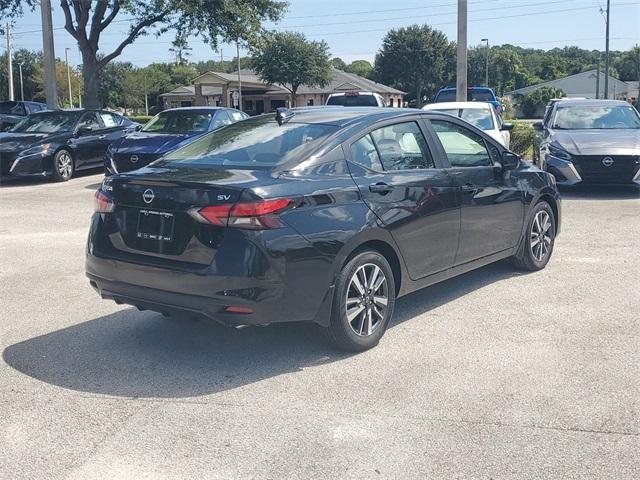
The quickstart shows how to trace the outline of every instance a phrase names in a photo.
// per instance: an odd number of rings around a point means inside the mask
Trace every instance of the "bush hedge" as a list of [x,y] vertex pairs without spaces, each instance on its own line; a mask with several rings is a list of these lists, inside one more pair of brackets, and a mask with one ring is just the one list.
[[151,118],[154,118],[152,116],[142,115],[132,115],[134,116],[130,116],[126,117],[128,118],[134,122],[141,123],[139,124],[144,124],[148,122]]
[[514,127],[511,132],[510,149],[525,159],[532,160],[534,152],[534,146],[536,138],[536,132],[532,126],[531,122],[513,121]]

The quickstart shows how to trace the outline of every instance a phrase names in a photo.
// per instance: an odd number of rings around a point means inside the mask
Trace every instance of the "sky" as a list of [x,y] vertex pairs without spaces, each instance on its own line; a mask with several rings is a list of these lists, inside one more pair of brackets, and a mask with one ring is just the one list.
[[[327,41],[332,55],[340,57],[348,63],[357,59],[373,60],[387,30],[417,23],[425,23],[444,32],[450,40],[456,40],[456,18],[457,0],[304,0],[289,0],[289,8],[281,22],[266,24],[268,28],[278,30],[294,30],[302,32],[310,39]],[[488,38],[492,46],[507,43],[529,48],[551,49],[556,47],[575,46],[587,49],[605,49],[605,21],[600,9],[606,5],[605,0],[468,0],[468,45],[472,46],[480,44],[482,38]],[[640,42],[640,0],[611,0],[611,50],[625,50]],[[170,50],[173,34],[169,32],[159,37],[149,34],[126,48],[118,60],[132,62],[140,67],[154,62],[168,62],[174,59]],[[13,40],[14,48],[41,49],[40,12],[27,12],[14,26]],[[53,2],[54,43],[57,57],[64,58],[64,47],[70,47],[69,58],[71,64],[80,64],[80,56],[74,40],[63,28],[64,18],[58,2]],[[102,53],[110,53],[124,36],[128,25],[125,21],[112,25],[101,35],[100,48]],[[189,41],[192,48],[190,60],[194,61],[220,59],[220,51],[215,51],[196,37],[191,37]],[[235,56],[235,45],[221,44],[222,54],[226,60]]]

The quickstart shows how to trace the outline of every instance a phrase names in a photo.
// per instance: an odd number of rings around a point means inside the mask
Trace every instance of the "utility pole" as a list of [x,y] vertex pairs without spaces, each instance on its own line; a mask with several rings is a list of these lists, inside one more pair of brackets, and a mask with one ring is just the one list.
[[609,80],[610,58],[609,46],[610,32],[610,0],[607,0],[606,21],[606,42],[605,65],[604,90],[604,98],[607,99],[609,98]]
[[597,67],[596,84],[596,97],[594,98],[599,99],[600,97],[600,79],[601,59],[601,52],[599,52],[598,55]]
[[238,108],[241,112],[242,110],[242,92],[241,75],[240,71],[241,67],[240,56],[239,43],[240,42],[236,41],[237,53],[237,61],[238,83],[238,94],[239,92]]
[[[457,38],[457,71],[456,94],[456,101],[461,102],[467,101],[467,0],[458,0]],[[418,99],[418,107],[421,103],[421,99]]]
[[69,97],[69,102],[70,108],[73,108],[73,100],[71,83],[70,68],[69,62],[68,59],[68,53],[69,49],[67,46],[65,49],[65,60],[67,68],[68,85]]
[[51,4],[50,0],[41,0],[41,10],[43,41],[43,56],[44,72],[45,94],[47,102],[47,106],[51,111],[58,108],[55,63],[55,57],[52,25]]
[[489,39],[485,38],[480,40],[483,42],[486,42],[486,57],[485,78],[485,86],[489,88],[489,51],[490,53],[489,44]]
[[19,63],[19,71],[20,85],[21,97],[21,101],[24,101],[24,94],[23,77],[23,73],[22,66],[23,68],[23,63]]
[[6,28],[6,45],[8,64],[8,78],[9,98],[10,102],[14,100],[13,70],[12,48],[11,43],[11,25],[7,21]]

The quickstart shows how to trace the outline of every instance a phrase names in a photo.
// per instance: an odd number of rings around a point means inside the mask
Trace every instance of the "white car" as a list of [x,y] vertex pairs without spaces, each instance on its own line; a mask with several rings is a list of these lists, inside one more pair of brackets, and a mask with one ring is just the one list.
[[470,123],[480,129],[484,131],[507,148],[510,146],[510,132],[513,128],[513,124],[503,122],[501,117],[497,114],[494,107],[490,103],[484,102],[445,102],[424,105],[423,110],[436,110],[456,116]]
[[353,91],[330,94],[327,100],[326,105],[353,107],[387,107],[383,97],[375,92]]

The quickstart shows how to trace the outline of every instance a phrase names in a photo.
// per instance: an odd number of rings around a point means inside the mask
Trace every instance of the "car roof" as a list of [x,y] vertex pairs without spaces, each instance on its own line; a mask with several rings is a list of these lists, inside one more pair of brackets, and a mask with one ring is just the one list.
[[424,110],[458,109],[492,109],[493,105],[488,102],[477,102],[469,101],[467,102],[445,102],[427,104],[421,108]]
[[[414,115],[436,114],[440,115],[440,112],[430,112],[418,109],[400,108],[365,107],[321,106],[316,106],[312,107],[299,107],[286,110],[293,115],[287,121],[291,123],[312,123],[332,125],[340,127],[344,127],[364,121],[368,121],[372,123],[383,120],[404,117]],[[275,116],[272,112],[265,115]]]
[[559,107],[562,106],[602,106],[606,105],[613,106],[627,106],[629,105],[626,101],[622,100],[600,99],[561,99],[554,103]]
[[329,95],[329,97],[340,96],[350,95],[354,93],[358,93],[360,95],[380,95],[375,92],[367,91],[352,90],[354,91],[333,93]]
[[[468,90],[482,90],[493,91],[490,87],[480,86],[471,86],[466,89]],[[446,87],[441,89],[440,88],[439,92],[450,91],[455,91],[458,89],[455,87]]]
[[189,107],[178,107],[164,110],[159,113],[178,111],[207,111],[228,110],[236,110],[230,108],[224,107],[202,106],[191,106]]

